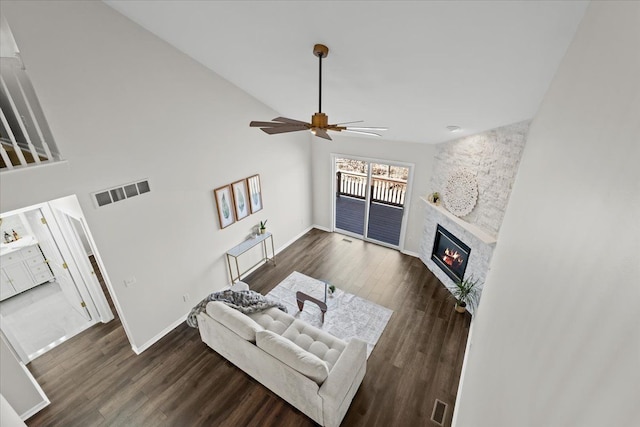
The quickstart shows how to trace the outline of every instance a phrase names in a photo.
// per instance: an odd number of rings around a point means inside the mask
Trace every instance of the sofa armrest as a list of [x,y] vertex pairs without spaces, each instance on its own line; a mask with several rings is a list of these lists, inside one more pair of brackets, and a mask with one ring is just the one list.
[[362,367],[366,367],[367,351],[367,344],[363,341],[353,337],[340,356],[331,370],[327,378],[319,389],[319,395],[326,401],[334,401],[339,406],[346,396],[360,372]]

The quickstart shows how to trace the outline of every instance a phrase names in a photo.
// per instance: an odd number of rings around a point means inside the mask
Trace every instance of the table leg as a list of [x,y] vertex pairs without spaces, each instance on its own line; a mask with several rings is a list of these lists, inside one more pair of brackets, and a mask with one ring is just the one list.
[[[238,279],[239,282],[240,280],[240,276],[241,276],[239,268],[238,259],[238,257],[235,257],[236,268],[238,275],[237,279]],[[232,285],[234,282],[235,281],[232,281]]]
[[275,252],[274,248],[273,235],[270,236],[271,241],[272,251],[272,258],[274,266],[276,265],[276,259]]
[[230,255],[228,254],[226,254],[228,265],[231,282],[232,285],[234,283],[232,269],[230,259]]

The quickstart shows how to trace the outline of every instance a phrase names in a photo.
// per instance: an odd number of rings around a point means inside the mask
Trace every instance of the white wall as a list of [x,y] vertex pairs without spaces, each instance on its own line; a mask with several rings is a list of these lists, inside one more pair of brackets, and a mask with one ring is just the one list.
[[[9,344],[6,343],[4,336],[0,336],[0,392],[7,400],[11,407],[23,418],[27,418],[50,403],[30,373],[11,350]],[[4,426],[4,422],[0,425]]]
[[640,323],[638,314],[640,259],[640,2],[592,2],[532,125],[477,316],[474,322],[456,410],[456,426],[572,426],[587,427],[636,425],[640,416]]
[[[310,146],[308,133],[298,133],[271,137],[247,125],[251,119],[268,119],[278,114],[100,2],[23,2],[1,1],[1,11],[11,27],[57,143],[67,163],[3,173],[0,185],[3,212],[76,193],[102,258],[135,348],[142,348],[185,315],[202,297],[226,285],[229,281],[223,252],[245,238],[258,220],[268,218],[277,248],[311,226]],[[262,177],[264,210],[220,231],[212,189],[257,173]],[[152,192],[96,210],[89,193],[148,177]],[[138,283],[125,288],[124,279],[135,277]],[[183,303],[182,295],[189,294],[192,300]]]
[[335,178],[331,176],[332,166],[331,153],[371,158],[415,164],[414,169],[413,187],[411,193],[411,205],[408,214],[408,220],[405,240],[404,251],[414,254],[418,253],[422,235],[423,221],[423,208],[418,197],[426,196],[430,178],[433,168],[434,146],[420,143],[408,143],[393,141],[386,141],[372,137],[357,138],[331,133],[333,141],[329,141],[314,137],[312,139],[313,177],[313,210],[314,224],[330,229],[332,214],[332,183]]
[[4,396],[0,393],[0,425],[7,427],[22,427],[26,426],[17,413],[13,408],[6,400]]

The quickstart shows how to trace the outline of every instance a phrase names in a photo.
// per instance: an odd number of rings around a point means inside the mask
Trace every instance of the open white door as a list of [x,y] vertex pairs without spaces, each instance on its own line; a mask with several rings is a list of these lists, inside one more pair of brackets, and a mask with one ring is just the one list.
[[36,238],[59,285],[66,298],[74,309],[87,320],[91,320],[91,316],[69,271],[68,266],[61,253],[42,213],[41,209],[35,209],[24,213],[31,229]]
[[87,304],[90,312],[95,308],[96,312],[95,317],[106,323],[114,318],[113,314],[88,257],[83,241],[89,245],[85,226],[82,219],[76,218],[70,214],[54,208],[52,208],[54,214],[56,218],[75,264],[76,268],[85,284],[88,292],[93,304]]

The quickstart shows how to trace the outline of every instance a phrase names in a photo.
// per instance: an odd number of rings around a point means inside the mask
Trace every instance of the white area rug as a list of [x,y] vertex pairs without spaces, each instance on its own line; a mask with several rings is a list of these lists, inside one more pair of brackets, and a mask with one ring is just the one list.
[[339,284],[335,284],[336,290],[333,297],[327,296],[327,310],[323,325],[321,311],[317,305],[309,301],[305,301],[303,311],[299,312],[296,300],[296,292],[301,291],[322,301],[324,300],[325,287],[324,282],[294,271],[272,290],[266,296],[285,305],[291,315],[319,328],[348,342],[353,336],[367,342],[367,358],[371,353],[375,345],[382,334],[393,312],[394,311],[349,293],[343,291],[339,288]]

